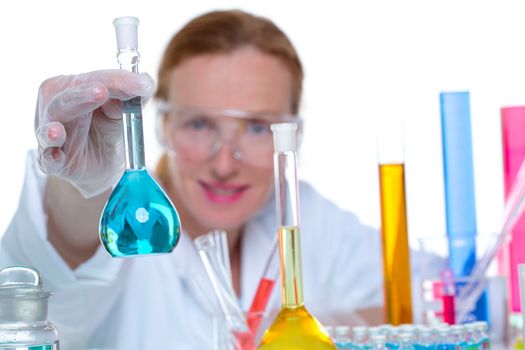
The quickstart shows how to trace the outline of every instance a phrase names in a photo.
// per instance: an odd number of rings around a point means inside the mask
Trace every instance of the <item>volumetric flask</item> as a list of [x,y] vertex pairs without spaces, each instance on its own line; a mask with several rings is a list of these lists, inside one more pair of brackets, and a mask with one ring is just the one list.
[[[172,251],[178,242],[180,234],[180,220],[178,214],[173,205],[162,189],[148,173],[145,167],[141,97],[136,97],[123,102],[123,130],[126,155],[126,170],[110,196],[102,214],[100,224],[100,237],[105,248],[113,257],[122,257],[143,254],[168,253]],[[118,51],[117,57],[121,68],[138,74],[138,63],[140,57],[137,50],[137,29],[139,21],[134,17],[122,17],[114,20],[117,37]]]
[[272,124],[275,150],[274,154],[276,207],[279,226],[278,232],[280,259],[281,293],[281,310],[271,325],[266,331],[257,350],[280,350],[284,349],[321,350],[337,350],[328,334],[320,323],[305,309],[303,294],[299,207],[296,145],[297,123]]

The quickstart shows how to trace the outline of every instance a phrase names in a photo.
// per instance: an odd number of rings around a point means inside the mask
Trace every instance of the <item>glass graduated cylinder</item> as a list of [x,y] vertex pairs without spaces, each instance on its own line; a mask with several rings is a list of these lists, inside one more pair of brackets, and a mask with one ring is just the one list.
[[278,315],[270,327],[265,333],[258,348],[260,350],[280,350],[284,349],[293,350],[313,350],[336,349],[324,327],[305,309],[303,301],[301,269],[300,236],[299,227],[279,227],[279,236],[281,259],[282,301],[283,305]]
[[404,164],[381,164],[379,168],[381,211],[381,230],[382,236],[384,288],[386,311],[386,321],[394,325],[398,325],[412,322],[411,286],[406,207],[404,176]]
[[180,223],[178,215],[169,199],[161,188],[144,169],[139,170],[127,169],[109,198],[101,218],[100,229],[101,240],[105,247],[112,256],[119,257],[141,254],[170,253],[177,243],[180,235]]

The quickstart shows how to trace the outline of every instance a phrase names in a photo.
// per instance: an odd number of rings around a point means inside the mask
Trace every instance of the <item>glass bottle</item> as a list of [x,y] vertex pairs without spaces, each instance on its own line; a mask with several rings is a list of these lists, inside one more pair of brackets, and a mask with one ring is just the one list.
[[480,338],[477,333],[476,324],[473,322],[464,325],[465,329],[465,338],[467,345],[467,349],[471,350],[475,350],[482,349],[482,342]]
[[414,334],[409,332],[405,332],[407,333],[401,333],[399,336],[399,350],[413,350],[415,349],[414,344]]
[[371,346],[372,350],[386,350],[388,349],[386,345],[387,339],[385,335],[377,333],[377,334],[372,335],[370,338]]
[[436,349],[439,350],[455,350],[455,346],[452,334],[451,335],[451,330],[447,327],[441,327],[437,329],[438,335],[438,343]]
[[31,268],[19,266],[13,266],[0,269],[0,350],[58,350],[59,346],[58,332],[55,326],[47,320],[47,313],[48,299],[51,293],[42,289],[42,282],[37,271]]
[[337,349],[347,349],[351,347],[350,338],[350,329],[349,327],[344,325],[340,325],[335,328],[335,338],[334,338]]
[[465,330],[463,325],[451,325],[450,328],[452,342],[455,346],[455,350],[466,350],[467,348],[467,343],[465,337]]
[[392,325],[385,325],[387,326],[382,326],[382,328],[386,329],[387,343],[386,345],[388,349],[398,349],[399,347],[399,336],[400,332],[398,327],[390,326]]
[[486,321],[479,321],[475,322],[477,334],[481,342],[482,348],[484,350],[489,350],[490,348],[490,340],[488,330],[488,325]]
[[369,335],[368,328],[365,326],[355,326],[352,330],[352,340],[353,348],[356,349],[360,349],[362,350],[367,348],[369,344]]
[[423,326],[416,328],[417,330],[417,338],[414,346],[416,350],[435,350],[436,346],[434,342],[433,332],[430,328]]
[[258,348],[260,350],[329,350],[337,350],[328,334],[321,325],[305,308],[303,298],[301,250],[300,239],[298,187],[296,165],[296,143],[297,123],[285,123],[271,125],[274,136],[275,152],[274,156],[275,176],[275,187],[279,228],[278,232],[280,257],[281,293],[282,307],[275,320],[265,333]]

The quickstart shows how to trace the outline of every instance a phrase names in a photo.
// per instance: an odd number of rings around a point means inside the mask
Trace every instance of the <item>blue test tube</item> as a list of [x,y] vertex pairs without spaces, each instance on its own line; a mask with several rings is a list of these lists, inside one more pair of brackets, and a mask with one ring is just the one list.
[[[476,261],[476,214],[474,188],[474,179],[470,114],[470,101],[469,92],[446,92],[440,94],[441,120],[445,196],[446,216],[446,226],[449,243],[449,265],[456,277],[465,277],[469,276]],[[486,294],[484,293],[478,302],[473,316],[480,320],[487,320]],[[456,287],[457,292],[461,289],[460,285]]]

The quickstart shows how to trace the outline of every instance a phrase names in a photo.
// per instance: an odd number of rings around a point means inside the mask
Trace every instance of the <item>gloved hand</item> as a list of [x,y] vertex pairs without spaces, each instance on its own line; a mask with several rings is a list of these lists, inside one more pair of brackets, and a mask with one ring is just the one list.
[[35,131],[39,146],[39,165],[44,172],[69,181],[87,198],[97,195],[111,188],[121,176],[125,164],[122,128],[122,115],[121,102],[136,96],[142,96],[144,102],[153,95],[155,82],[148,74],[138,74],[116,69],[97,71],[78,75],[58,76],[44,81],[39,90],[35,120]]

